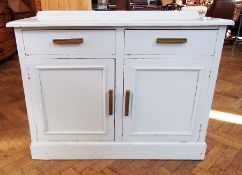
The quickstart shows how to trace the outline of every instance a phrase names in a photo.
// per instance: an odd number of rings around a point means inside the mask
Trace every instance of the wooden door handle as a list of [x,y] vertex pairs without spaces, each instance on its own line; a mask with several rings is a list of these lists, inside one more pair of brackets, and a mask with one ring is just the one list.
[[82,44],[84,42],[83,38],[73,38],[69,39],[53,39],[53,43],[59,45],[74,44]]
[[125,95],[125,116],[129,116],[129,112],[130,100],[130,90],[126,90]]
[[113,91],[111,88],[109,91],[109,115],[113,115]]
[[156,41],[157,44],[178,44],[187,43],[187,38],[157,38]]

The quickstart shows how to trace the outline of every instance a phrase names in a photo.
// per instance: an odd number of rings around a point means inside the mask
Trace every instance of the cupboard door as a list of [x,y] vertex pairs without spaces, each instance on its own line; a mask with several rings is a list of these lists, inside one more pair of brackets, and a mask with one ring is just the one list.
[[173,141],[194,141],[199,139],[199,133],[201,121],[203,114],[203,106],[206,101],[207,82],[209,79],[209,59],[199,60],[174,60],[170,59],[165,60],[151,59],[130,59],[125,61],[124,84],[124,106],[123,129],[123,137],[124,141]]
[[114,90],[114,60],[110,59],[100,59],[96,60],[92,59],[60,59],[46,60],[35,59],[27,61],[30,74],[30,83],[32,87],[31,97],[33,102],[34,114],[37,130],[37,136],[39,140],[83,140],[87,141],[98,140],[114,140],[114,117],[112,113],[113,104],[111,104],[113,96],[108,92]]

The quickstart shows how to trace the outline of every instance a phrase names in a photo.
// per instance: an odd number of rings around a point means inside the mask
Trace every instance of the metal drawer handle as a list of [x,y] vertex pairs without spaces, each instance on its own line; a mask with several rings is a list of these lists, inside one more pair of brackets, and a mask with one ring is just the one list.
[[129,112],[130,100],[130,90],[126,90],[125,95],[125,116],[129,116]]
[[56,44],[60,45],[71,44],[82,44],[84,42],[83,38],[73,38],[71,39],[53,39],[53,43]]
[[111,88],[109,91],[109,115],[113,115],[113,91]]
[[157,38],[156,41],[157,44],[178,44],[187,43],[187,38]]

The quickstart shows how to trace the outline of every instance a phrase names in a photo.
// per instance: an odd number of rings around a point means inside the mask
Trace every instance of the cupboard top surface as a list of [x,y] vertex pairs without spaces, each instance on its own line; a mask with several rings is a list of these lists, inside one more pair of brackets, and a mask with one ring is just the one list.
[[168,26],[174,27],[185,26],[221,26],[232,25],[235,23],[231,20],[220,19],[212,18],[205,18],[201,19],[197,12],[193,11],[186,12],[176,11],[113,11],[64,11],[43,11],[38,13],[36,17],[28,18],[11,22],[6,25],[9,27],[71,27],[107,27],[138,27],[142,26],[151,27],[164,27]]

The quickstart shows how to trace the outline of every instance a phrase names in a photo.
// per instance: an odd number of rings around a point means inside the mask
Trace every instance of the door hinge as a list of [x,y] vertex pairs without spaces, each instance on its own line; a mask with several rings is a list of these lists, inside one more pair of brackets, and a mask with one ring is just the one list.
[[202,124],[200,124],[199,131],[198,132],[199,136],[198,137],[198,142],[200,139],[202,127]]
[[210,68],[209,75],[209,80],[211,78],[211,74],[212,72]]
[[199,133],[201,132],[202,124],[200,124]]
[[29,81],[30,79],[30,75],[28,67],[27,69],[27,74]]

